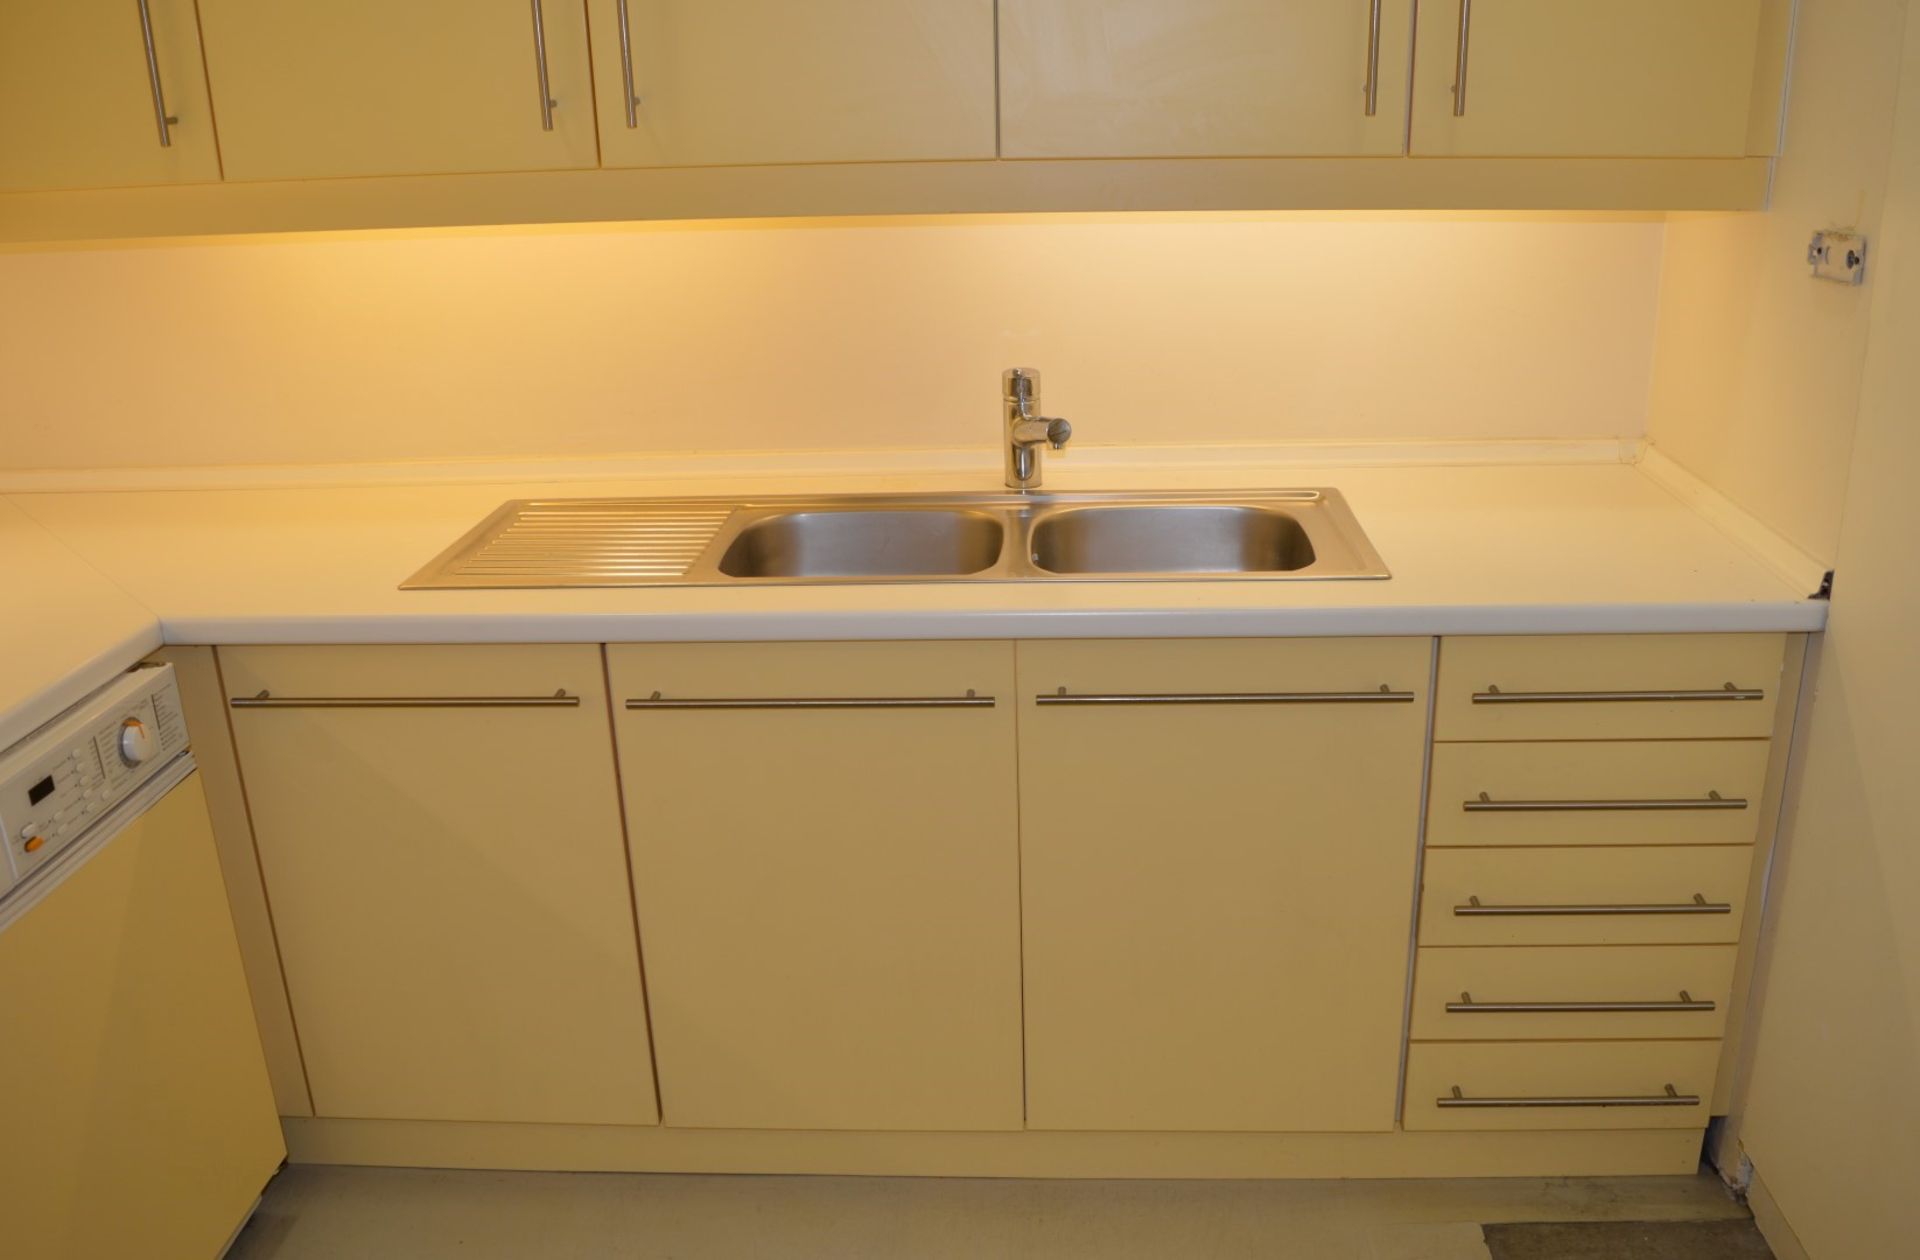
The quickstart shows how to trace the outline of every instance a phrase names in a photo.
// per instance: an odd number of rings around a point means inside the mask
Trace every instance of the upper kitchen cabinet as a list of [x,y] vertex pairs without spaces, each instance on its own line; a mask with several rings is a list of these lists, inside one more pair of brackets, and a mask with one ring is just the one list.
[[[109,0],[0,0],[0,104],[0,243],[351,229],[728,218],[1115,211],[1422,210],[1726,211],[1764,209],[1781,118],[1793,0],[913,0],[199,0],[206,71],[173,64],[193,49],[189,0],[149,0],[175,148],[141,154],[156,131],[132,0],[123,16]],[[66,30],[98,66],[73,74],[39,51]],[[128,120],[110,144],[79,132],[108,117],[107,77]],[[191,190],[138,186],[143,179],[221,179]],[[218,109],[218,161],[204,132],[208,90]]]
[[217,181],[220,170],[193,0],[8,0],[0,6],[0,192],[61,188],[89,188]]
[[1418,157],[1564,157],[1733,158],[1772,152],[1777,125],[1787,6],[1778,0],[1448,0],[1421,0],[1410,149]]
[[996,155],[994,0],[656,0],[589,0],[603,162],[609,168],[989,159]]
[[593,168],[597,161],[585,11],[576,0],[307,0],[202,0],[199,6],[209,71],[220,110],[220,139],[227,177],[233,181]]
[[1343,156],[1390,156],[1402,153],[1413,26],[1412,0],[1000,0],[1002,155],[1009,158]]

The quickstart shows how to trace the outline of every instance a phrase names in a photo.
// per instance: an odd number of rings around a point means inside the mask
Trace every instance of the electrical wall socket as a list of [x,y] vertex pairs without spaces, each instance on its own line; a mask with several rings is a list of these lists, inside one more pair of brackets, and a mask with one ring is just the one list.
[[1808,249],[1808,260],[1815,278],[1858,287],[1864,282],[1864,268],[1867,243],[1865,236],[1850,231],[1829,230],[1814,233]]

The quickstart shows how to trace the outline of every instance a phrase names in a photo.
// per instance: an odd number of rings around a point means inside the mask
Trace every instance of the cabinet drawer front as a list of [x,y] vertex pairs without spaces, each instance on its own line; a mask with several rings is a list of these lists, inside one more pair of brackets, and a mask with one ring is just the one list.
[[1703,1128],[1707,1122],[1720,1049],[1718,1040],[1686,1041],[1511,1042],[1497,1043],[1439,1042],[1415,1044],[1409,1050],[1403,1120],[1407,1130],[1521,1130]]
[[1441,645],[1435,738],[1441,740],[1758,738],[1770,736],[1783,670],[1786,638],[1780,635],[1449,637]]
[[1732,943],[1738,940],[1752,855],[1751,846],[1709,847],[1542,849],[1436,849],[1428,853],[1424,870],[1419,942],[1424,946],[1562,944]]
[[1723,741],[1468,743],[1438,745],[1434,750],[1426,843],[1432,846],[1718,845],[1751,843],[1756,835],[1770,747],[1766,740]]
[[1717,1038],[1723,1034],[1737,947],[1716,946],[1657,946],[1422,949],[1419,953],[1411,1029],[1412,1040],[1475,1040],[1677,1038]]

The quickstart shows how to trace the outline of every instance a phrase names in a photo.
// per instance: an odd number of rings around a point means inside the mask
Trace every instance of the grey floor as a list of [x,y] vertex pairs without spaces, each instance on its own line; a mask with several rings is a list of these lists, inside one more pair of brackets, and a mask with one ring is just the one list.
[[[936,1260],[983,1257],[1131,1260],[1242,1258],[1318,1260],[1633,1260],[1684,1256],[1684,1260],[1764,1260],[1766,1251],[1728,1249],[1710,1233],[1751,1245],[1748,1215],[1714,1177],[1388,1181],[1048,1181],[809,1177],[751,1177],[467,1172],[300,1166],[282,1172],[230,1253],[231,1260],[526,1260],[700,1260],[741,1257]],[[1495,1231],[1491,1247],[1482,1226],[1507,1222],[1634,1223],[1616,1231]]]

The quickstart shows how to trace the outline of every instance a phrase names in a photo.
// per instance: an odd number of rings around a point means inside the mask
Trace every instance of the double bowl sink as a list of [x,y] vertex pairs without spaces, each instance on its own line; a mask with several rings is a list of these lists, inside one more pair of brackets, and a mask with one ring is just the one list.
[[749,499],[583,499],[509,501],[404,584],[402,589],[1018,581],[1386,578],[1388,572],[1336,489],[1239,492],[1023,493],[777,497]]

